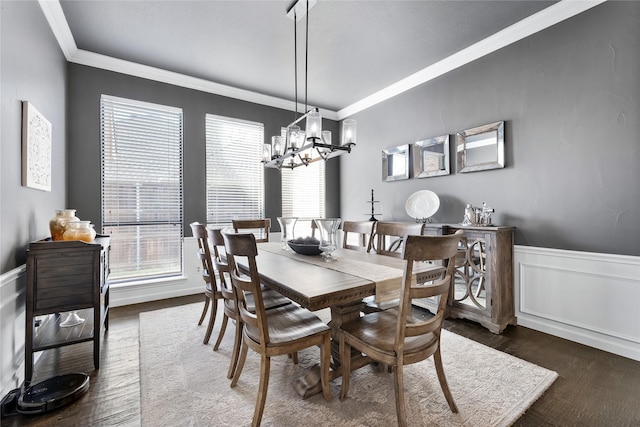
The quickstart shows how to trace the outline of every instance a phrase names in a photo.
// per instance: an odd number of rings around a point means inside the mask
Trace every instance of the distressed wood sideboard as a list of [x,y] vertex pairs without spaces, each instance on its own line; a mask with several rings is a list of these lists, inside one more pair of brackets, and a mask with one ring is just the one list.
[[[27,253],[25,365],[25,383],[30,383],[33,373],[33,356],[35,352],[88,341],[93,341],[94,368],[99,369],[100,343],[100,334],[102,326],[108,329],[109,293],[109,260],[110,236],[97,236],[92,244],[79,241],[54,241],[47,239],[30,243]],[[77,311],[80,317],[86,320],[81,324],[64,328],[59,325],[66,317],[66,312]]]
[[[452,318],[465,318],[479,323],[494,333],[499,334],[509,325],[517,324],[514,307],[513,247],[515,227],[499,226],[465,226],[454,224],[425,224],[423,235],[441,235],[454,233],[460,229],[464,230],[465,237],[456,260],[456,273],[448,301],[448,316]],[[427,300],[418,300],[414,304],[434,312],[437,301]]]

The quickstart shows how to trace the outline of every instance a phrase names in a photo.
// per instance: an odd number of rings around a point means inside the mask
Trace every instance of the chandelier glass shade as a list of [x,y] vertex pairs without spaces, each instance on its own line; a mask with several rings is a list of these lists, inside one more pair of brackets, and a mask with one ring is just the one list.
[[[305,113],[286,126],[286,137],[278,136],[273,136],[270,143],[265,143],[263,151],[263,163],[266,168],[288,168],[293,169],[300,166],[305,166],[313,162],[321,160],[327,160],[345,153],[350,153],[352,148],[356,143],[356,121],[352,119],[344,119],[342,128],[340,144],[332,144],[331,132],[322,129],[322,116],[319,108],[311,108],[307,110],[306,93],[307,68],[305,63]],[[296,22],[306,14],[306,42],[305,55],[308,56],[308,26],[309,8],[315,4],[317,0],[296,0],[287,11],[287,16],[294,20],[294,34],[297,34]],[[295,80],[295,115],[298,115],[297,78],[297,70]],[[297,52],[297,37],[294,35],[294,52]],[[297,55],[294,54],[296,71],[297,69]],[[305,129],[299,127],[304,121]]]

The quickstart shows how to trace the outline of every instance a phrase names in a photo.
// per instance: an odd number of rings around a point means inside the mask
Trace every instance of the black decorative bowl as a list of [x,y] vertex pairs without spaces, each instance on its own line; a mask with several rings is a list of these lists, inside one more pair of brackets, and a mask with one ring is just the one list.
[[319,243],[313,243],[309,244],[301,243],[296,243],[291,240],[290,239],[287,243],[292,250],[297,253],[303,255],[313,256],[321,254],[323,252],[319,248]]

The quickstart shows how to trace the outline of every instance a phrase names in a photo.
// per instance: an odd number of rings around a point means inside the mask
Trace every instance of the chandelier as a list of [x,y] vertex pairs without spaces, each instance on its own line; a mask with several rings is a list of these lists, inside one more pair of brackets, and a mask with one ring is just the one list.
[[[308,109],[307,105],[308,43],[308,11],[318,0],[297,0],[287,9],[287,17],[293,19],[294,24],[295,108],[294,121],[287,125],[285,136],[280,135],[271,137],[271,143],[264,143],[262,160],[266,168],[286,168],[293,169],[300,166],[305,166],[320,160],[327,160],[345,153],[350,153],[352,148],[356,143],[356,121],[352,119],[343,120],[340,143],[332,143],[331,131],[322,131],[322,116],[319,109],[315,107]],[[297,21],[306,16],[305,53],[305,113],[298,118],[297,36]],[[305,129],[300,128],[304,121]]]

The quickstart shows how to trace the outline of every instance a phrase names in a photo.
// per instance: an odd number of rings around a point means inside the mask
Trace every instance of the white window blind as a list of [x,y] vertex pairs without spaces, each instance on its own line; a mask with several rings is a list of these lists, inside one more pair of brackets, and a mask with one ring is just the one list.
[[264,138],[264,124],[208,114],[206,114],[206,152],[207,222],[216,225],[231,225],[232,219],[243,219],[264,218],[265,213],[264,202],[264,167],[261,161]]
[[111,278],[115,281],[129,281],[144,278],[182,275],[183,173],[183,120],[182,109],[103,95],[101,99],[101,127],[102,207],[103,233],[111,236]]
[[[325,218],[325,161],[317,161],[306,166],[291,169],[281,168],[282,213],[283,217],[298,217],[295,227],[295,236],[304,236],[311,235],[311,222],[312,218]],[[286,134],[286,127],[281,131],[284,137]]]

